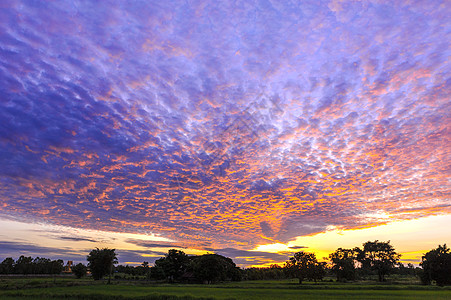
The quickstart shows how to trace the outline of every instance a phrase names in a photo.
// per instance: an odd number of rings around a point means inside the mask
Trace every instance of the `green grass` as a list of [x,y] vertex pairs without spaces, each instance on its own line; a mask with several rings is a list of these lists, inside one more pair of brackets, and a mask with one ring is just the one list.
[[33,288],[38,288],[59,287],[74,286],[96,284],[101,284],[101,282],[94,282],[91,278],[76,279],[72,276],[57,276],[53,277],[49,276],[44,276],[40,277],[32,276],[15,277],[2,276],[0,279],[0,291],[9,290],[13,290]]
[[[212,285],[164,284],[151,284],[143,282],[115,283],[111,285],[106,285],[101,282],[94,285],[92,280],[81,281],[90,285],[42,287],[36,288],[30,286],[24,289],[4,290],[0,289],[0,299],[115,299],[183,299],[187,300],[196,299],[307,299],[451,299],[451,287],[426,286],[405,284],[383,284],[367,282],[345,283],[330,282],[304,283],[300,285],[293,280],[269,281],[254,281],[232,282]],[[42,284],[43,279],[37,280]],[[64,280],[58,283],[63,284]]]

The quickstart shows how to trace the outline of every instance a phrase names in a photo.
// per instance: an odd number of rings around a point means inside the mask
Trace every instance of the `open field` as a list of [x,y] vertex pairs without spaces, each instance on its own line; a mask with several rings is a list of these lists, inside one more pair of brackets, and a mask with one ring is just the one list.
[[0,283],[0,299],[7,299],[331,299],[451,299],[451,287],[426,286],[406,284],[383,284],[363,282],[351,283],[321,282],[298,285],[295,280],[267,281],[252,281],[234,282],[211,285],[175,284],[151,284],[143,282],[121,282],[115,281],[112,285],[107,285],[102,282],[95,282],[89,279],[79,280],[67,278],[1,278]]

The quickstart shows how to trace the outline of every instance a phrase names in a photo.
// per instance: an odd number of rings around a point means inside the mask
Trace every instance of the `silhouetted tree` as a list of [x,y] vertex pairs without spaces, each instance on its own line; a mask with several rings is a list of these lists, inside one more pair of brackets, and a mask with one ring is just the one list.
[[166,255],[160,259],[156,260],[155,265],[152,269],[155,268],[157,269],[153,271],[153,274],[159,274],[163,273],[165,278],[170,282],[180,279],[186,270],[189,259],[187,255],[183,251],[174,249],[170,249]]
[[37,257],[33,259],[32,257],[26,257],[22,255],[15,263],[14,259],[10,257],[5,259],[0,265],[0,273],[5,274],[14,274],[12,273],[21,274],[58,274],[62,272],[63,268],[63,260],[52,260],[45,258]]
[[50,264],[51,260],[46,258],[36,257],[33,261],[33,274],[49,274],[48,272],[50,268]]
[[0,274],[10,274],[14,273],[14,269],[15,263],[14,259],[12,257],[8,257],[7,259],[6,257],[0,265]]
[[279,279],[283,279],[287,278],[289,274],[287,274],[286,270],[282,267],[278,265],[272,265],[268,268],[269,267],[255,267],[247,268],[242,270],[242,275],[243,279],[248,280],[264,280]]
[[409,276],[410,275],[415,275],[415,267],[412,263],[408,263],[407,266]]
[[276,279],[284,279],[289,277],[289,274],[288,274],[286,269],[279,265],[274,264],[269,267],[257,267],[247,268],[243,270],[242,269],[243,278],[247,280]]
[[154,279],[159,280],[167,279],[164,271],[162,266],[160,265],[156,265],[150,268],[150,278]]
[[87,267],[83,264],[82,263],[78,263],[72,267],[72,272],[76,277],[77,278],[81,278],[86,275],[87,271]]
[[267,270],[265,270],[266,275],[265,275],[267,279],[282,279],[286,278],[285,273],[283,267],[277,264],[271,264],[269,268],[263,268]]
[[316,282],[318,280],[322,280],[326,274],[326,272],[327,266],[326,268],[327,263],[325,262],[316,262],[313,266],[312,272],[312,276],[308,279],[313,280]]
[[233,261],[232,259],[216,254],[207,254],[199,256],[193,258],[190,263],[189,269],[192,270],[193,274],[196,278],[202,282],[211,283],[220,281],[229,280],[237,281],[241,280],[241,274],[239,269]]
[[140,275],[145,275],[148,280],[150,276],[150,271],[149,262],[145,261],[144,261],[141,266],[137,267],[140,269]]
[[104,276],[108,274],[109,276],[108,283],[110,283],[112,270],[113,270],[113,265],[117,263],[117,256],[114,249],[110,249],[106,248],[102,249],[96,248],[91,251],[87,257],[88,262],[88,266],[94,279],[95,280],[99,280]]
[[33,264],[32,266],[33,261],[32,257],[26,257],[22,255],[21,255],[15,264],[15,273],[20,274],[31,274],[32,272]]
[[337,277],[337,281],[350,280],[355,280],[355,251],[351,249],[338,248],[337,250],[329,255],[329,259],[331,260],[332,264],[331,270],[335,273]]
[[286,262],[285,267],[289,275],[299,279],[299,284],[301,284],[304,279],[311,280],[320,280],[324,277],[325,273],[325,263],[320,263],[318,262],[314,253],[309,253],[302,251],[296,253]]
[[130,275],[138,275],[138,272],[136,268],[132,266],[128,265],[122,266],[124,265],[119,265],[115,267],[115,271],[121,273],[127,274]]
[[64,263],[63,260],[59,259],[57,260],[52,260],[50,263],[50,270],[49,274],[59,274],[63,271],[64,267]]
[[451,256],[450,249],[444,244],[443,246],[439,245],[436,249],[431,250],[422,257],[422,261],[419,265],[424,269],[420,277],[423,284],[431,284],[432,280],[436,281],[437,285],[442,286],[451,284]]
[[385,275],[388,275],[398,262],[401,255],[397,253],[392,245],[390,245],[390,241],[386,242],[379,242],[377,239],[373,242],[369,241],[363,244],[363,249],[358,248],[358,247],[353,250],[357,252],[356,258],[361,264],[363,269],[369,269],[376,270],[378,274],[378,278],[380,282],[385,281]]

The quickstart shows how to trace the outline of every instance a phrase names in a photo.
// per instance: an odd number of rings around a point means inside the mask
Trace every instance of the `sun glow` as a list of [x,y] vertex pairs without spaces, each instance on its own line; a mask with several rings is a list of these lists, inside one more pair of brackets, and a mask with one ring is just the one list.
[[273,243],[275,244],[270,244],[260,245],[253,249],[252,251],[260,251],[264,252],[275,253],[286,252],[291,250],[288,245],[287,245],[280,243]]
[[402,254],[401,262],[418,264],[421,260],[421,256],[432,248],[436,247],[438,243],[448,243],[451,239],[451,232],[442,229],[448,227],[451,222],[451,215],[438,215],[417,219],[393,222],[383,225],[368,228],[343,230],[335,228],[329,227],[327,231],[317,234],[309,236],[300,236],[286,244],[279,243],[273,244],[266,244],[257,246],[253,251],[263,251],[273,253],[279,253],[303,251],[315,253],[318,259],[321,260],[340,247],[347,248],[361,247],[366,241],[375,240],[386,241],[390,240],[396,251]]

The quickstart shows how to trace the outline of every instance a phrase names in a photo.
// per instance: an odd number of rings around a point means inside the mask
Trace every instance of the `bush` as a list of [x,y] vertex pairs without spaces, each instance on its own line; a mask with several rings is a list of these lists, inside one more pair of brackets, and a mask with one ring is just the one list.
[[87,267],[81,263],[78,264],[72,267],[72,272],[77,278],[81,278],[86,275],[87,271]]

